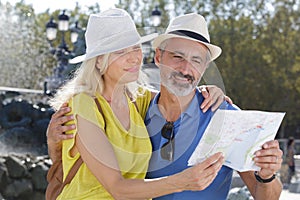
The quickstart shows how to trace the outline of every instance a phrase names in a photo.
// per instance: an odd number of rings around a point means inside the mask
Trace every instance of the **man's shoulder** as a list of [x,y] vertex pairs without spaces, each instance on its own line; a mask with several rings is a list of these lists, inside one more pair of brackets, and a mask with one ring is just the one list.
[[235,104],[230,104],[226,101],[224,101],[219,107],[219,109],[228,110],[242,110]]

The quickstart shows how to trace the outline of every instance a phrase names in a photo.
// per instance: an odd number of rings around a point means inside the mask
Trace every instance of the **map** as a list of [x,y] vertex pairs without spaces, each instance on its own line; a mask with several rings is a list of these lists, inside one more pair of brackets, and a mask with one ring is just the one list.
[[260,170],[254,163],[252,159],[253,159],[255,151],[259,150],[264,143],[275,138],[277,132],[284,117],[285,113],[275,112],[270,112],[246,110],[241,110],[237,111],[233,110],[218,110],[214,115],[211,120],[198,145],[189,160],[188,165],[194,165],[203,161],[210,156],[218,152],[223,152],[225,159],[224,165],[241,172],[251,170]]

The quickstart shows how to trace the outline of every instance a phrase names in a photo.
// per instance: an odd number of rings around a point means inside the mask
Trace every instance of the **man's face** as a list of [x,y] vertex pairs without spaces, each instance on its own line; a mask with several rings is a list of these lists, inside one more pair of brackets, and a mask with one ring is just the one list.
[[185,96],[191,93],[195,88],[198,84],[208,64],[208,51],[207,47],[200,43],[193,41],[185,39],[177,38],[173,38],[166,41],[165,46],[162,50],[157,49],[156,54],[156,58],[157,64],[160,68],[161,80],[162,85],[168,89],[168,91],[172,93],[177,96]]

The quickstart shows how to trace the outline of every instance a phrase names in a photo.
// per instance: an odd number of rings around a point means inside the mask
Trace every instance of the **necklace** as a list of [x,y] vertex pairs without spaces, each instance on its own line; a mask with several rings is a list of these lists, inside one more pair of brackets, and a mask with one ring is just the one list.
[[106,101],[110,104],[111,104],[112,100],[107,98],[103,96]]

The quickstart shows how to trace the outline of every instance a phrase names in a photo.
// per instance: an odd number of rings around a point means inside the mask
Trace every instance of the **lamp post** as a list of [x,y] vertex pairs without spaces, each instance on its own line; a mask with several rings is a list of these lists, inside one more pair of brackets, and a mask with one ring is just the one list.
[[[70,35],[71,41],[74,45],[77,42],[78,36],[82,31],[78,26],[78,21],[73,28],[69,28],[69,16],[65,14],[65,9],[58,17],[58,25],[54,20],[52,16],[50,20],[46,25],[46,35],[51,47],[51,53],[55,54],[58,62],[58,66],[53,69],[53,73],[50,77],[46,78],[44,85],[44,94],[52,94],[57,88],[61,86],[66,78],[66,74],[63,74],[68,67],[70,58],[73,57],[72,53],[69,49],[67,44],[65,41],[65,34],[70,30]],[[61,41],[57,48],[54,47],[53,42],[57,37],[58,30],[61,34]]]
[[155,32],[157,32],[157,27],[160,25],[161,21],[161,13],[159,9],[158,10],[158,6],[155,6],[155,8],[152,12],[151,15],[151,19],[152,23],[155,28]]
[[[144,58],[143,63],[145,64],[154,63],[153,60],[154,53],[152,49],[151,43],[150,42],[146,42],[142,44],[142,46],[144,54]],[[159,32],[157,31],[157,27],[161,24],[161,13],[157,5],[156,5],[154,9],[151,13],[151,22],[150,22],[153,26],[155,30],[155,32]],[[148,66],[148,67],[153,65],[147,65],[146,64],[146,68]]]

